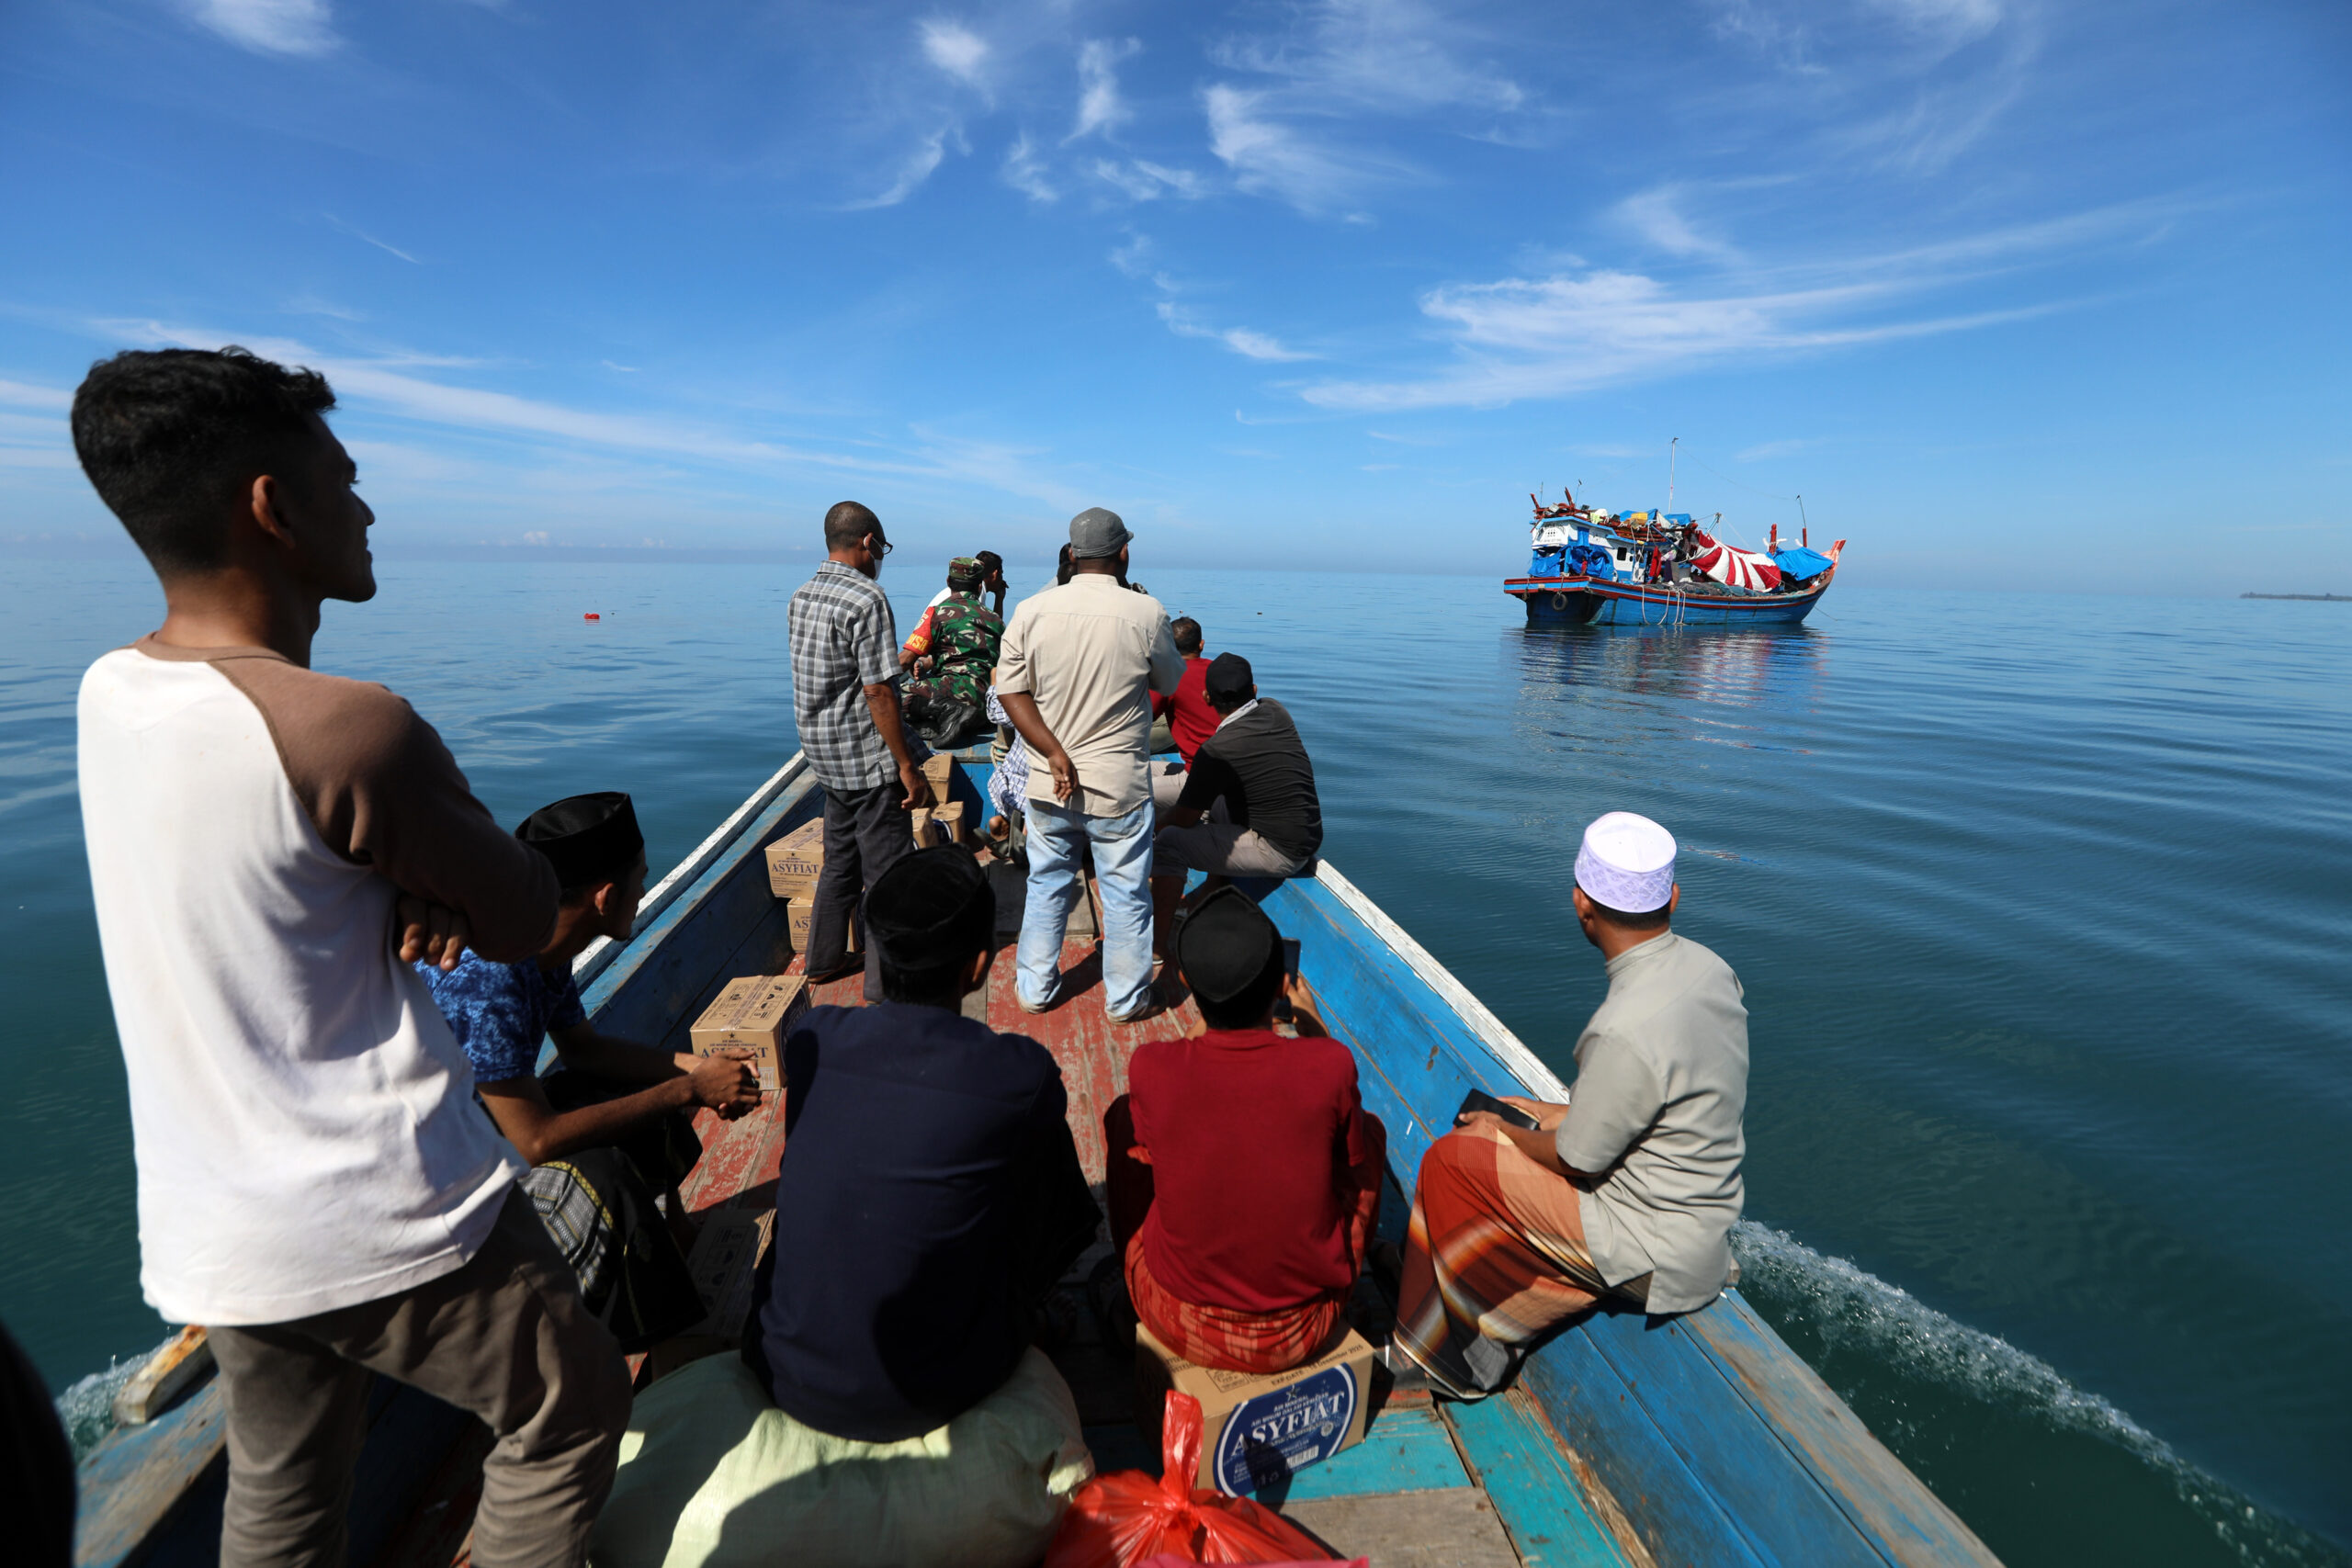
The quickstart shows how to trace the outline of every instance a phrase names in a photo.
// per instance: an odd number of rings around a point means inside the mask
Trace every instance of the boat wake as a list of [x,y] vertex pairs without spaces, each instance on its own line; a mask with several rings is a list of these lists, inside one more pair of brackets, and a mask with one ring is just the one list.
[[114,1428],[112,1404],[117,1391],[152,1354],[152,1350],[115,1363],[105,1370],[84,1376],[57,1395],[55,1404],[69,1438],[77,1462]]
[[[2225,1483],[2192,1463],[2106,1398],[2074,1385],[2052,1366],[1997,1337],[1962,1324],[1845,1259],[1818,1253],[1782,1231],[1743,1220],[1730,1237],[1742,1271],[1741,1289],[1787,1336],[1792,1329],[1818,1344],[1803,1348],[1842,1397],[1858,1405],[1879,1403],[1830,1368],[1865,1367],[1901,1382],[1918,1384],[2008,1417],[2107,1443],[2132,1456],[2211,1531],[2227,1557],[2246,1564],[2343,1567],[2352,1557],[2290,1520],[2264,1510]],[[1888,1423],[1866,1415],[1872,1427],[1917,1469],[1926,1456],[1905,1454],[1903,1438],[1919,1430],[1911,1421]]]

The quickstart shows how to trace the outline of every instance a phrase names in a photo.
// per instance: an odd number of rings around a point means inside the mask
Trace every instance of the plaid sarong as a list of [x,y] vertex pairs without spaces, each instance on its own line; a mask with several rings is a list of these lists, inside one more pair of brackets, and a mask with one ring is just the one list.
[[1305,1364],[1326,1346],[1340,1315],[1342,1297],[1334,1292],[1275,1313],[1253,1313],[1188,1303],[1168,1292],[1150,1273],[1139,1234],[1128,1244],[1124,1265],[1130,1301],[1138,1319],[1168,1348],[1197,1366],[1255,1373],[1274,1373]]
[[1500,1134],[1486,1129],[1461,1129],[1437,1139],[1423,1160],[1412,1209],[1402,1277],[1396,1342],[1447,1394],[1473,1400],[1507,1387],[1533,1339],[1565,1319],[1589,1309],[1609,1290],[1588,1254],[1575,1185],[1532,1161]]

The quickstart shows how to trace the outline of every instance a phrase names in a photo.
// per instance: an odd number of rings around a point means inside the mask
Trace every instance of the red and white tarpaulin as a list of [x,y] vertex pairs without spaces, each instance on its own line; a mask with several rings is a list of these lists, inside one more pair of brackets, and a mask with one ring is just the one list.
[[1764,591],[1779,587],[1782,573],[1768,555],[1761,552],[1742,551],[1724,545],[1700,530],[1692,529],[1688,536],[1695,553],[1690,558],[1691,564],[1703,574],[1732,586]]

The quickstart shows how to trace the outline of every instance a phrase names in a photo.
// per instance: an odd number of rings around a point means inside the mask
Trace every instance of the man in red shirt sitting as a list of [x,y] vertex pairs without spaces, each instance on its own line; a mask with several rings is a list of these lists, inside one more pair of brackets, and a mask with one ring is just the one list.
[[[1209,896],[1177,931],[1175,959],[1208,1027],[1200,1037],[1147,1042],[1130,1059],[1130,1091],[1106,1111],[1109,1214],[1136,1316],[1168,1348],[1201,1366],[1267,1374],[1305,1363],[1327,1347],[1366,1257],[1385,1168],[1385,1128],[1360,1104],[1355,1061],[1346,1045],[1327,1036],[1287,977],[1281,933],[1253,901],[1229,886]],[[1271,1028],[1277,1000],[1289,994],[1300,1037],[1281,1037]]]
[[1174,806],[1185,782],[1186,773],[1199,746],[1216,731],[1222,716],[1207,700],[1204,682],[1210,660],[1203,656],[1203,631],[1197,620],[1182,616],[1170,623],[1172,640],[1185,665],[1174,694],[1164,696],[1155,694],[1152,698],[1154,717],[1168,717],[1172,739],[1182,760],[1181,765],[1155,760],[1150,771],[1155,807],[1162,814]]

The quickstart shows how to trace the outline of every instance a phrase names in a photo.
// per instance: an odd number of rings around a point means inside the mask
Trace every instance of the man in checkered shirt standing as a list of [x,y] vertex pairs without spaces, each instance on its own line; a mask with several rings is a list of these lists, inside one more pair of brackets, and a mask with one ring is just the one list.
[[910,811],[932,803],[920,761],[927,753],[904,728],[898,685],[901,674],[893,610],[875,580],[890,547],[876,516],[861,503],[844,501],[831,508],[823,521],[829,558],[788,602],[789,645],[797,724],[809,768],[824,789],[824,863],[813,900],[806,969],[812,981],[834,978],[865,966],[865,995],[869,1003],[881,1001],[880,965],[847,955],[850,922],[869,886],[913,847]]

